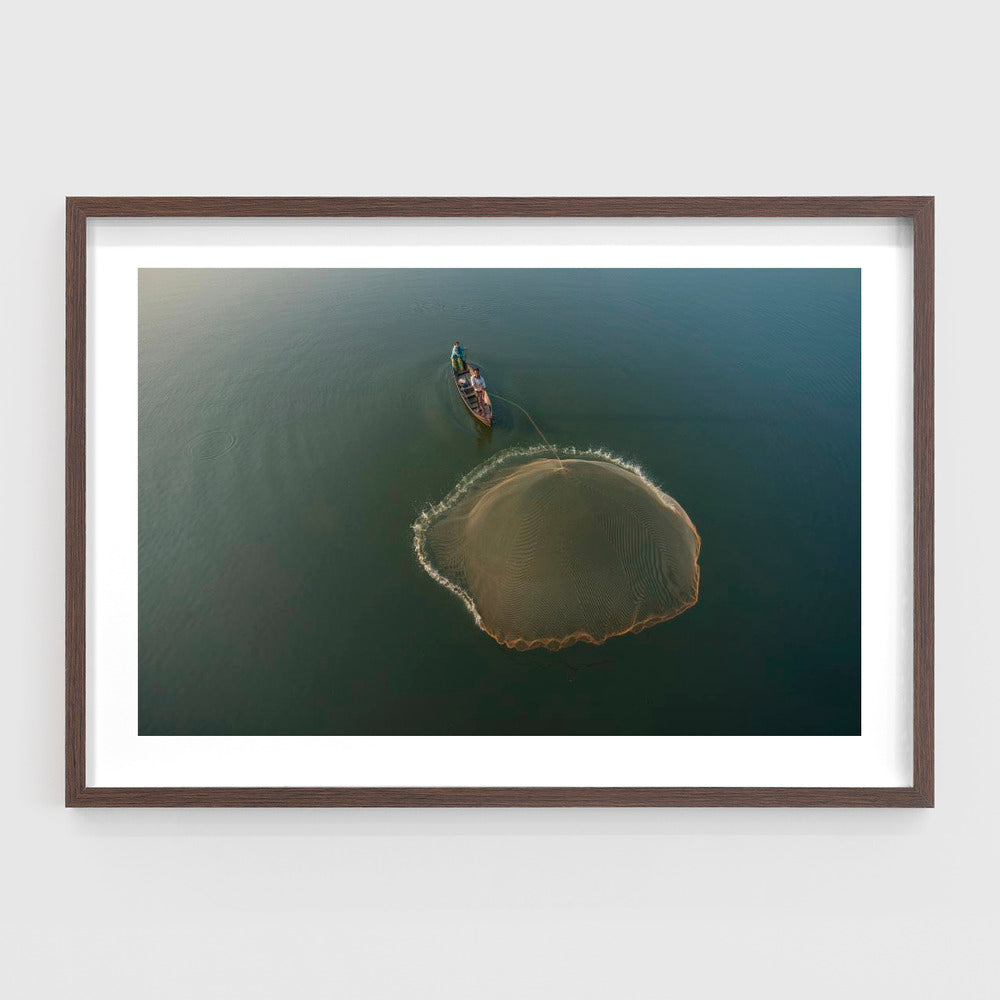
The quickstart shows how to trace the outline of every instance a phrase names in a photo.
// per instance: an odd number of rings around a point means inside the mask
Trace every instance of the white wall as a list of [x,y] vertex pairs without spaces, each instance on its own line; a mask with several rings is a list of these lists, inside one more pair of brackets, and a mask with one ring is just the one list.
[[[228,4],[23,3],[5,10],[0,78],[4,223],[0,241],[3,438],[0,751],[3,792],[0,977],[17,997],[684,997],[995,997],[997,751],[995,436],[997,391],[995,26],[980,20],[985,4],[953,2],[932,10],[902,3],[566,4]],[[877,194],[932,193],[938,195],[938,808],[929,812],[822,811],[92,812],[62,809],[63,195],[72,194]]]

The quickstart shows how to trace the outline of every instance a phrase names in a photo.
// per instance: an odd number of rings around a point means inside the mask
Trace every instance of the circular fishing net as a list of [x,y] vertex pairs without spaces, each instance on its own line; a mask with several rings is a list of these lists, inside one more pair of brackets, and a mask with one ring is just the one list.
[[639,470],[603,453],[567,451],[559,458],[535,449],[499,457],[463,479],[444,501],[424,511],[414,526],[415,549],[427,573],[463,600],[479,626],[501,644],[520,650],[539,648],[557,650],[580,641],[600,644],[611,637],[637,631],[673,618],[694,604],[698,598],[700,537],[680,505],[647,480]]

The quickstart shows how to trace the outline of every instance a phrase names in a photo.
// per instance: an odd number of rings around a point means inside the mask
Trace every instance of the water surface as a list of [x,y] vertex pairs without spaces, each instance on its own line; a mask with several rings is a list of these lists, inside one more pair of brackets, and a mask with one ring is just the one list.
[[[856,270],[145,270],[139,280],[139,732],[146,734],[847,734],[860,732],[860,272]],[[483,366],[490,387],[524,405],[554,444],[601,447],[636,463],[687,511],[702,537],[700,601],[682,616],[640,634],[558,652],[506,650],[477,629],[462,603],[423,574],[413,554],[411,524],[425,504],[443,497],[465,473],[501,450],[539,441],[526,416],[499,400],[492,432],[479,427],[464,409],[448,376],[448,353],[457,338]]]

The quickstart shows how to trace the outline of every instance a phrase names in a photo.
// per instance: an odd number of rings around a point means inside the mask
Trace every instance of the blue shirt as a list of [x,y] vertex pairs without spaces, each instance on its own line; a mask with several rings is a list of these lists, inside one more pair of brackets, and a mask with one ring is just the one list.
[[461,345],[456,345],[458,346],[453,347],[451,355],[452,359],[464,359],[464,351]]

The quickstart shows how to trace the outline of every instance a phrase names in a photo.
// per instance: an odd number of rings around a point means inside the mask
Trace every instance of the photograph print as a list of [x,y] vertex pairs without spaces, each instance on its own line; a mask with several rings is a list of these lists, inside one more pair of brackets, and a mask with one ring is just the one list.
[[838,268],[613,268],[139,269],[138,724],[141,736],[859,735],[861,731],[861,270]]

